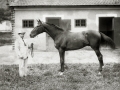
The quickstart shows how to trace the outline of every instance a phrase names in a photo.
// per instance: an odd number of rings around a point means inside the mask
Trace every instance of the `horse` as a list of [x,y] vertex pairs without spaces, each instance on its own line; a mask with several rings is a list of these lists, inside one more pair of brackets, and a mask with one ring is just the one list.
[[99,74],[101,74],[103,66],[104,66],[103,57],[103,56],[100,51],[100,47],[103,45],[107,45],[108,46],[112,49],[115,49],[115,44],[111,38],[102,33],[98,31],[92,30],[88,30],[80,32],[69,32],[64,30],[58,26],[57,26],[53,24],[48,23],[44,23],[39,20],[38,21],[38,25],[31,31],[30,36],[32,38],[33,38],[39,34],[43,33],[44,32],[45,32],[50,35],[50,37],[54,40],[54,44],[59,53],[60,59],[60,75],[63,75],[63,73],[65,69],[65,62],[64,64],[65,58],[64,60],[65,56],[65,51],[74,50],[80,49],[86,46],[90,46],[95,52],[98,58],[99,62],[99,70],[98,68]]

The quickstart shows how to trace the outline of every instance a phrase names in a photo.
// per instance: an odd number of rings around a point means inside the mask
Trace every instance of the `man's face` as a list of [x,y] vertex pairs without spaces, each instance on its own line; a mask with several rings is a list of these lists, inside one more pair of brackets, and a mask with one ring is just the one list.
[[20,33],[19,36],[22,38],[24,38],[24,33]]

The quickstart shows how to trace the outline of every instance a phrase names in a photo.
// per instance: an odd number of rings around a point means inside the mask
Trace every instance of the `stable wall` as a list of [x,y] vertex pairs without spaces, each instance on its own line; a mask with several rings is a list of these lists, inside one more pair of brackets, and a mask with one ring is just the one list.
[[[17,34],[18,30],[22,29],[27,32],[25,38],[29,38],[29,35],[31,31],[34,28],[23,28],[22,25],[22,20],[27,19],[34,19],[34,26],[37,26],[37,19],[39,19],[43,21],[44,22],[46,21],[46,17],[61,17],[61,19],[70,19],[71,21],[71,32],[78,32],[86,30],[94,30],[99,31],[99,17],[120,17],[120,9],[118,8],[101,8],[103,9],[97,8],[33,8],[35,7],[31,8],[27,8],[28,7],[24,8],[15,8],[15,25],[14,32],[15,38],[17,38]],[[46,50],[46,35],[44,32],[42,35],[41,33],[38,37],[37,36],[34,40],[37,45],[36,47],[38,47],[40,51],[41,50]],[[87,26],[85,27],[75,27],[75,19],[86,19],[87,21]]]

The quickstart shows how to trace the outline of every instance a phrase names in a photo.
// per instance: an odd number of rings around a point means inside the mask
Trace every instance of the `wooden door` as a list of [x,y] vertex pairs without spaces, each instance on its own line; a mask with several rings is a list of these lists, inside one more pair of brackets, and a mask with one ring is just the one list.
[[[47,41],[46,39],[47,43],[47,51],[57,51],[57,49],[55,48],[53,39],[47,34],[46,38],[47,36]],[[51,23],[49,24],[53,24],[59,26],[60,26],[60,22],[61,18],[59,17],[48,17],[47,19],[46,17],[46,22]]]
[[65,20],[61,20],[60,23],[60,27],[65,30],[68,31],[72,30],[71,29],[71,20],[69,19],[63,19]]
[[114,36],[114,41],[116,45],[116,47],[120,48],[120,17],[117,17],[113,19],[113,24]]

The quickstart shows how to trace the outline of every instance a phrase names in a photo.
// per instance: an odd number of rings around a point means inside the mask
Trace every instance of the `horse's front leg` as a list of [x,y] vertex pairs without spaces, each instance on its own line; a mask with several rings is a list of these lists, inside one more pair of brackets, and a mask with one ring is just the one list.
[[59,48],[59,52],[60,60],[61,67],[60,71],[60,75],[62,75],[64,71],[64,60],[65,50],[64,50],[61,48]]

